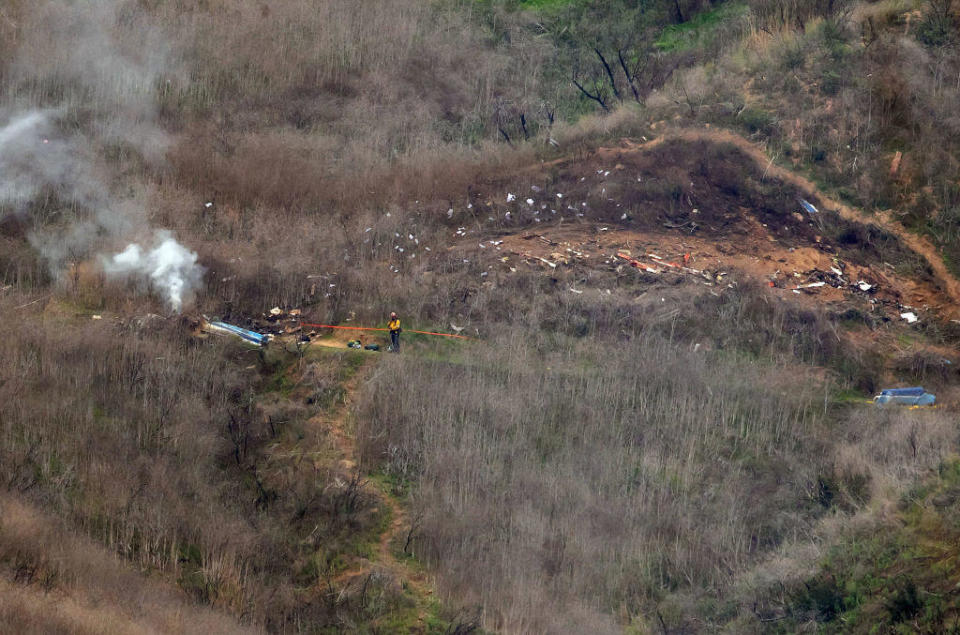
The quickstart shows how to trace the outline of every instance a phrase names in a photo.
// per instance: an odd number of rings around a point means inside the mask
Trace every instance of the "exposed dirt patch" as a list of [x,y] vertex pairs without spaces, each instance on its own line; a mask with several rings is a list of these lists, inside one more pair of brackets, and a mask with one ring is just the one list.
[[455,249],[500,262],[507,274],[520,257],[548,269],[575,263],[595,267],[618,267],[628,263],[616,257],[620,251],[651,265],[647,273],[677,272],[645,256],[651,254],[704,273],[705,282],[722,272],[736,270],[813,303],[838,303],[852,299],[883,308],[887,317],[900,320],[900,313],[928,311],[944,320],[960,317],[960,288],[929,241],[912,234],[888,217],[870,217],[819,194],[812,182],[772,163],[760,148],[732,132],[705,129],[674,132],[644,145],[624,139],[620,147],[600,148],[588,155],[535,166],[522,173],[489,180],[471,194],[470,211],[476,217],[487,215],[487,226],[472,233],[487,239],[478,244],[467,227],[457,230],[461,240]]

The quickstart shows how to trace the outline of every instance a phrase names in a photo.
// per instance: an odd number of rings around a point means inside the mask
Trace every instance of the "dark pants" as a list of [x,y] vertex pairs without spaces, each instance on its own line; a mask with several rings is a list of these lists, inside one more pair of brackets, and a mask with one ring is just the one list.
[[400,347],[400,335],[399,331],[390,331],[391,340],[392,344],[392,348],[394,352],[398,352]]

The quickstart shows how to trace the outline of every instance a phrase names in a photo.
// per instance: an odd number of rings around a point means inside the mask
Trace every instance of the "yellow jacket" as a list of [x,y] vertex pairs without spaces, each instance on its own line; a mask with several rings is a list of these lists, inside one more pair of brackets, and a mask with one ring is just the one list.
[[400,322],[399,318],[389,320],[388,327],[391,332],[400,331]]

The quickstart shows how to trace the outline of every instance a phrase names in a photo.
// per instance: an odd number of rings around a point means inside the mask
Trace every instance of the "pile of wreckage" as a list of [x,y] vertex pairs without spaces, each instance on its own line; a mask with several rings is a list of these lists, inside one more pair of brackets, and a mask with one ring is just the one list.
[[835,260],[829,271],[824,271],[817,269],[813,269],[803,272],[793,272],[793,278],[802,282],[792,285],[781,285],[776,278],[779,271],[771,279],[770,286],[790,289],[795,293],[814,293],[817,289],[827,286],[843,290],[868,294],[876,293],[877,284],[860,279],[854,282],[845,278],[844,265],[841,261]]
[[815,293],[820,289],[827,286],[854,293],[870,296],[870,303],[891,307],[902,319],[911,324],[915,323],[920,320],[913,308],[891,300],[875,297],[879,285],[875,281],[871,282],[860,279],[854,282],[844,277],[844,264],[836,258],[829,271],[814,269],[803,272],[793,272],[793,279],[801,282],[791,285],[779,284],[775,273],[769,283],[771,287],[786,288],[797,294],[806,293]]
[[[217,321],[204,317],[204,321],[201,325],[201,330],[209,333],[236,337],[248,343],[258,346],[264,346],[276,337],[284,335],[292,335],[302,332],[301,315],[301,309],[293,309],[285,311],[277,306],[257,319],[247,319],[247,328],[221,321]],[[304,338],[309,341],[309,336]]]

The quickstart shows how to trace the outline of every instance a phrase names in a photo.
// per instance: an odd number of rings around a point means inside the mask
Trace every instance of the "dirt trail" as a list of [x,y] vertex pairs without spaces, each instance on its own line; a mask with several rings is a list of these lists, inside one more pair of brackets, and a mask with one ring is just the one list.
[[[403,505],[388,491],[386,486],[368,480],[367,491],[372,493],[380,505],[390,510],[390,525],[379,537],[375,561],[365,561],[340,573],[334,580],[336,584],[345,587],[364,578],[377,570],[387,570],[401,585],[410,589],[422,599],[433,594],[432,585],[425,574],[414,570],[411,566],[398,560],[391,550],[391,545],[409,529],[408,514]],[[311,423],[329,430],[339,457],[338,466],[352,478],[362,476],[358,467],[358,450],[350,419],[351,404],[356,403],[367,375],[369,361],[360,371],[345,382],[342,402],[332,413],[320,414],[312,419]],[[336,343],[322,342],[321,346],[335,346]]]
[[[732,144],[763,166],[764,174],[794,185],[809,195],[817,197],[845,219],[865,225],[873,224],[894,235],[912,250],[925,258],[933,270],[936,278],[955,305],[960,305],[960,282],[950,271],[934,245],[926,238],[909,231],[887,213],[871,216],[848,206],[823,194],[814,183],[805,177],[776,164],[762,147],[729,130],[711,129],[686,129],[669,132],[642,145],[631,145],[631,149],[643,151],[672,140],[703,141]],[[609,152],[613,149],[599,149],[597,153]]]

